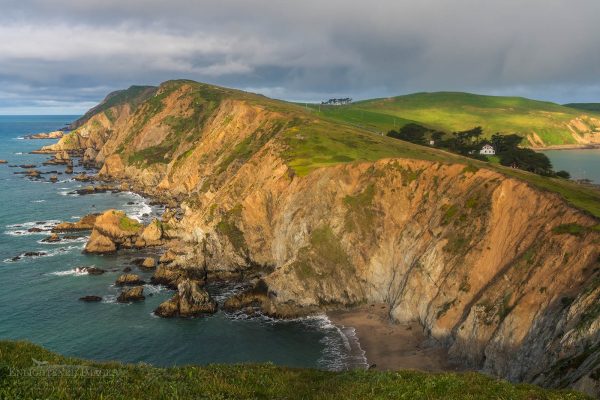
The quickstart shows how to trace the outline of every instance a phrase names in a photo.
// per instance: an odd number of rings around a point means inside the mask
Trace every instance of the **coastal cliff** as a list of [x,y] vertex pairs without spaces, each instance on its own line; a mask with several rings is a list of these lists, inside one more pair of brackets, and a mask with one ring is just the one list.
[[253,288],[229,300],[229,305],[258,304],[264,313],[281,317],[304,315],[327,309],[350,307],[370,302],[383,302],[390,306],[390,317],[399,322],[418,321],[429,335],[447,347],[455,361],[508,379],[559,387],[570,386],[598,394],[600,357],[600,235],[594,193],[580,191],[575,185],[506,170],[433,149],[391,139],[315,116],[301,107],[251,94],[188,81],[169,81],[157,88],[138,89],[115,100],[114,94],[55,144],[42,148],[44,152],[68,151],[82,155],[84,162],[98,166],[100,179],[125,181],[133,190],[153,196],[181,209],[180,217],[171,217],[161,225],[185,250],[164,267],[175,275],[182,267],[210,279],[253,276]]

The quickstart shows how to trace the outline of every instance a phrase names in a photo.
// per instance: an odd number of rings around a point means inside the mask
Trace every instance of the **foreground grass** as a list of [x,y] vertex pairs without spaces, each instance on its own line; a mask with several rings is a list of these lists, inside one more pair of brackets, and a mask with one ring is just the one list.
[[[66,399],[390,399],[560,399],[588,399],[585,395],[568,391],[545,390],[531,385],[516,385],[500,380],[493,379],[477,373],[452,373],[430,374],[413,371],[385,372],[353,371],[339,373],[308,369],[298,369],[279,367],[268,364],[191,366],[167,368],[157,368],[145,365],[126,365],[118,363],[98,363],[63,357],[32,344],[24,342],[0,341],[0,399],[31,399],[35,398]],[[32,359],[49,363],[35,367]],[[28,373],[35,376],[21,376]]]

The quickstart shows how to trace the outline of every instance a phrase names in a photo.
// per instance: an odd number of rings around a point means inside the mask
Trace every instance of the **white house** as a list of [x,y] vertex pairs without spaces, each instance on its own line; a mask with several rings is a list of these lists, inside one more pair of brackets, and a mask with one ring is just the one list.
[[481,149],[479,153],[483,155],[495,155],[495,151],[494,147],[488,144],[485,144]]

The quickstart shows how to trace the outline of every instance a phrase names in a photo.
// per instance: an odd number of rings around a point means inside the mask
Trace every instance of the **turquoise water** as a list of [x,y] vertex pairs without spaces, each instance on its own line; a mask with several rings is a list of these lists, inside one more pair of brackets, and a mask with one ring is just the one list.
[[[119,291],[112,284],[124,267],[140,253],[127,252],[106,256],[83,255],[82,251],[86,236],[50,245],[41,241],[49,232],[29,233],[27,229],[36,226],[46,230],[58,221],[74,220],[88,213],[111,208],[123,209],[130,215],[143,219],[142,215],[147,213],[149,218],[160,213],[160,209],[148,206],[144,199],[132,193],[110,193],[81,196],[67,194],[82,184],[69,179],[69,175],[60,175],[58,184],[30,180],[14,173],[23,169],[11,168],[9,164],[38,164],[40,171],[63,170],[63,166],[40,166],[47,156],[27,153],[52,141],[20,139],[26,134],[58,129],[77,117],[71,116],[0,116],[0,159],[6,159],[10,163],[0,165],[0,305],[0,338],[26,339],[62,354],[100,360],[118,360],[126,362],[144,362],[162,366],[188,364],[248,362],[271,362],[282,365],[340,369],[363,364],[364,360],[352,343],[352,337],[336,328],[324,317],[283,322],[261,317],[251,318],[219,312],[209,317],[193,319],[162,319],[152,315],[152,310],[174,293],[162,287],[145,285],[146,301],[133,304],[117,304],[115,299]],[[92,265],[109,270],[102,276],[81,275],[74,272],[75,267]],[[231,287],[210,287],[210,291],[219,301],[236,289]],[[83,295],[100,295],[104,300],[100,303],[85,303],[77,300]],[[12,262],[13,257],[31,251],[45,252],[46,256],[26,257]],[[148,282],[150,275],[131,267]],[[81,167],[75,167],[75,173],[81,172]]]
[[564,170],[568,171],[573,179],[589,179],[595,183],[600,185],[600,149],[580,149],[578,150],[550,150],[544,152],[550,159],[556,171],[560,170]]

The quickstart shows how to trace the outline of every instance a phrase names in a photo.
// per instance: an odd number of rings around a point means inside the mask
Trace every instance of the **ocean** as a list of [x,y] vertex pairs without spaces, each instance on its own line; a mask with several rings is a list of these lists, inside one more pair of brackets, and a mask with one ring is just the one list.
[[[85,185],[62,173],[57,183],[49,183],[47,179],[36,181],[16,173],[24,170],[10,165],[37,164],[40,171],[64,171],[64,166],[41,166],[48,156],[28,154],[51,140],[23,140],[24,135],[55,130],[73,121],[78,116],[0,116],[0,158],[9,162],[0,166],[0,330],[0,339],[24,339],[64,355],[99,360],[111,360],[167,366],[189,364],[271,362],[279,365],[337,370],[365,366],[366,362],[351,328],[339,329],[324,316],[287,321],[274,320],[263,316],[249,317],[242,314],[228,314],[220,311],[211,316],[191,319],[164,319],[154,316],[152,310],[174,293],[160,286],[144,285],[145,301],[132,304],[119,304],[115,300],[119,292],[113,283],[125,267],[130,266],[148,282],[151,274],[130,265],[131,260],[141,256],[139,252],[128,251],[102,256],[81,254],[87,237],[83,236],[56,243],[42,243],[52,225],[60,221],[74,221],[86,214],[113,208],[123,210],[131,216],[147,222],[162,211],[160,207],[149,205],[145,198],[132,193],[108,193],[80,196],[70,192]],[[221,303],[225,297],[235,291],[235,286],[211,286],[209,290]],[[107,270],[105,274],[98,276],[77,273],[75,268],[92,265]],[[77,300],[84,295],[99,295],[103,300],[99,303],[87,303]],[[25,256],[25,252],[43,252],[41,256]],[[43,232],[28,232],[33,227],[41,228]],[[75,166],[75,175],[83,170]]]
[[573,179],[588,179],[596,184],[600,184],[600,149],[579,149],[575,150],[550,150],[544,152],[550,159],[556,171],[563,170],[568,171]]

